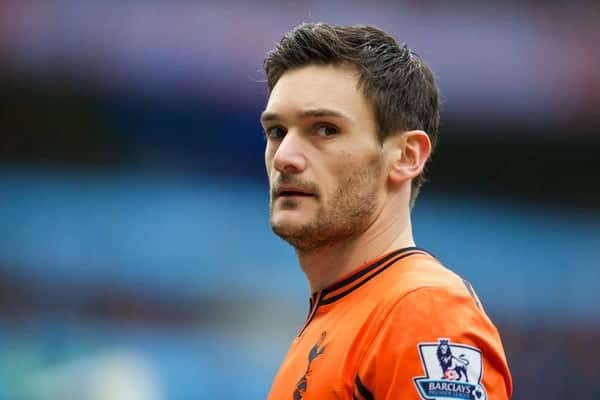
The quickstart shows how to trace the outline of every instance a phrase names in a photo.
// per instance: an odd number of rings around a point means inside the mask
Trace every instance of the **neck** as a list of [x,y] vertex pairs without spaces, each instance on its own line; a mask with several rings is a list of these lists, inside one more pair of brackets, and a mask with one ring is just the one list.
[[385,215],[389,213],[382,212],[369,227],[366,231],[357,236],[329,245],[305,251],[296,250],[299,262],[309,282],[311,293],[321,290],[331,285],[361,265],[393,250],[406,247],[414,246],[409,210],[404,213]]

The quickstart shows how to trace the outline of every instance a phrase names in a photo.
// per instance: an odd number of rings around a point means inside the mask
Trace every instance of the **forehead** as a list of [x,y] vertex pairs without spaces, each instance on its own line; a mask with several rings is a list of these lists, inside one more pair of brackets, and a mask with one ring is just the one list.
[[355,68],[349,66],[319,65],[310,65],[285,72],[278,81],[272,90],[265,111],[277,113],[283,113],[308,109],[338,109],[353,119],[372,118],[370,105],[358,84],[359,76]]

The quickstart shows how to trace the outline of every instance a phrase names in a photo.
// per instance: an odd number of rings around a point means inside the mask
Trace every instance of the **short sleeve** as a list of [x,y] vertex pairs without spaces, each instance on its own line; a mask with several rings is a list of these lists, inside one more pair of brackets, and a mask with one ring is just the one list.
[[471,295],[466,288],[428,287],[414,290],[390,305],[379,317],[379,321],[373,329],[371,339],[363,350],[355,379],[354,398],[359,399],[395,400],[444,399],[504,400],[509,399],[512,391],[512,382],[501,340],[497,330],[481,308],[475,294]]

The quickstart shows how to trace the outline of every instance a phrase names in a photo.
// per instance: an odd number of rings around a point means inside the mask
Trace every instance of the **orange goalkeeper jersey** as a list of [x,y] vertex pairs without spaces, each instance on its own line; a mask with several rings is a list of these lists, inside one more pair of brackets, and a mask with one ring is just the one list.
[[268,400],[331,400],[335,399],[386,400],[453,400],[457,399],[492,400],[510,399],[512,382],[502,344],[497,330],[483,310],[470,284],[443,266],[425,251],[415,248],[406,248],[395,251],[363,265],[335,284],[312,295],[310,301],[310,311],[304,326],[294,340],[272,384]]

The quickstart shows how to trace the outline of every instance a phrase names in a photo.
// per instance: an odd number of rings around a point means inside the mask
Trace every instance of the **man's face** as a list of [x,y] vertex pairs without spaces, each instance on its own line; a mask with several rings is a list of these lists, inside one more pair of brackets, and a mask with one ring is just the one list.
[[376,125],[372,109],[358,85],[358,76],[354,68],[337,66],[308,66],[286,72],[272,90],[266,109],[262,114],[261,121],[267,137],[265,160],[270,183],[270,221],[273,231],[299,250],[309,250],[343,241],[364,232],[373,221],[378,213],[385,184],[382,149],[376,133]]

